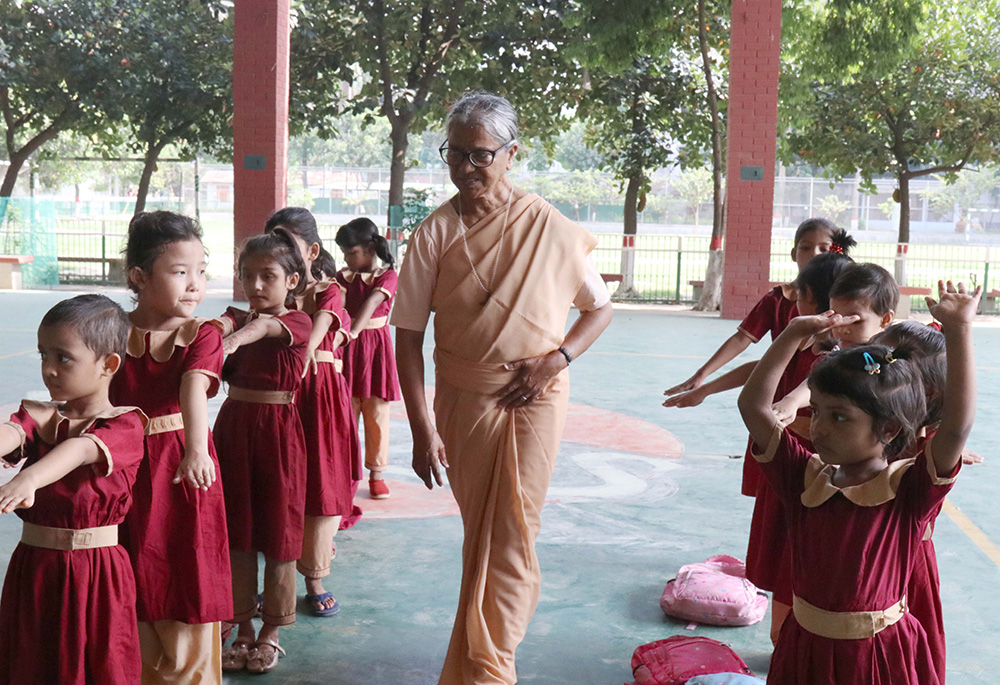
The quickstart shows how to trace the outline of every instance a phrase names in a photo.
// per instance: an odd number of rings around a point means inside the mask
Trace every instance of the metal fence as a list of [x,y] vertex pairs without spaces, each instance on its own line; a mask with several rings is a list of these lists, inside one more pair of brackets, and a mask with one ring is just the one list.
[[[626,299],[632,302],[661,303],[694,303],[708,264],[710,238],[703,236],[668,235],[636,235],[633,247],[624,247],[622,234],[597,234],[599,242],[594,254],[598,269],[605,274],[620,275],[623,261],[623,253],[634,252],[633,283],[638,295]],[[870,243],[863,243],[851,253],[856,262],[874,262],[894,274],[903,268],[907,286],[935,288],[939,279],[949,279],[983,285],[985,292],[991,288],[991,266],[993,257],[1000,257],[1000,248],[993,246],[914,244],[905,247],[905,253],[900,253],[896,243]],[[797,268],[791,257],[792,239],[772,239],[770,280],[788,282],[796,278]],[[911,296],[911,309],[927,310],[922,296]],[[615,300],[626,300],[612,293]]]
[[[641,234],[634,236],[634,246],[624,248],[622,233],[595,233],[599,243],[593,254],[600,272],[615,275],[621,274],[624,253],[632,252],[634,289],[639,294],[628,301],[652,303],[693,303],[708,266],[710,237],[701,235]],[[122,285],[124,281],[121,253],[125,239],[125,224],[119,220],[60,218],[56,223],[55,244],[58,261],[58,281],[62,284],[91,284]],[[994,258],[1000,259],[1000,246],[956,244],[914,244],[908,246],[905,256],[906,285],[934,288],[939,278],[982,284],[987,292],[998,278],[992,269]],[[893,273],[898,273],[899,252],[896,243],[862,242],[851,254],[856,261],[877,263]],[[792,281],[796,274],[796,264],[791,258],[792,239],[775,237],[772,241],[770,281]],[[227,248],[212,263],[213,276],[228,277]],[[318,229],[324,241],[331,247],[337,226],[321,224]],[[16,237],[8,230],[0,233],[0,244],[14,244]],[[912,309],[926,309],[922,297],[913,296]]]

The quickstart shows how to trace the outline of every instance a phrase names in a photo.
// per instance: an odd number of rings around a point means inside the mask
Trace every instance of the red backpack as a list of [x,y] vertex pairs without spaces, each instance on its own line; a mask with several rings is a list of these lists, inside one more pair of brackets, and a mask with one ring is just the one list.
[[727,645],[707,637],[677,635],[640,646],[634,652],[631,663],[635,682],[627,685],[683,685],[693,676],[722,673],[734,673],[753,676],[752,672],[741,658]]

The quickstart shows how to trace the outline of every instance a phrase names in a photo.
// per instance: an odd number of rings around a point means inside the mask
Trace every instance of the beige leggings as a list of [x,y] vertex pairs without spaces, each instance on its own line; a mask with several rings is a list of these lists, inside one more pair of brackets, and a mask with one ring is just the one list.
[[330,575],[330,569],[332,558],[332,547],[333,539],[338,532],[341,516],[307,516],[305,518],[302,554],[297,564],[297,569],[304,577],[312,579],[324,578]]
[[386,469],[388,462],[389,438],[389,402],[376,396],[367,398],[352,398],[352,404],[356,423],[362,416],[365,438],[365,468],[373,472],[380,472]]
[[[295,622],[296,614],[296,588],[295,561],[276,561],[266,558],[263,585],[263,598],[262,619],[265,624],[275,626],[289,625]],[[251,619],[257,611],[258,575],[257,552],[248,553],[230,550],[232,572],[234,615],[233,622],[241,623]]]
[[138,631],[142,664],[142,685],[218,685],[222,683],[220,623],[188,624],[178,621],[164,620],[153,622],[138,622]]

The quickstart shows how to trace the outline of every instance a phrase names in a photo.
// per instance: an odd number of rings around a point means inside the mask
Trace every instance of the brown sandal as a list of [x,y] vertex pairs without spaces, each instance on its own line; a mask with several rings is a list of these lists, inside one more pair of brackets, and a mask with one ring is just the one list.
[[[270,672],[275,668],[281,655],[287,655],[284,649],[275,641],[268,639],[258,639],[253,648],[248,655],[246,665],[246,669],[252,673],[261,674]],[[268,655],[259,648],[263,645],[269,646],[273,648]]]
[[237,637],[231,646],[227,647],[222,650],[221,659],[222,670],[227,671],[237,671],[244,670],[248,662],[249,653],[251,648],[255,646],[253,642],[246,638]]

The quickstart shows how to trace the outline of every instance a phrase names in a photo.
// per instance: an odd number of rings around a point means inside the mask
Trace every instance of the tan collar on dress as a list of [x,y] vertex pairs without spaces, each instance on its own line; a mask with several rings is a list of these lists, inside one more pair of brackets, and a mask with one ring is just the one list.
[[310,315],[314,314],[318,307],[317,302],[317,296],[325,291],[334,284],[329,280],[323,280],[321,281],[315,281],[307,286],[301,295],[296,298],[296,305],[298,309],[305,312]]
[[801,496],[801,501],[804,506],[812,508],[818,507],[839,492],[856,505],[869,507],[881,505],[895,498],[901,478],[916,461],[915,457],[892,462],[886,468],[873,478],[863,483],[856,485],[839,488],[832,483],[832,479],[838,467],[823,462],[818,455],[813,454],[807,466],[804,479],[805,488]]
[[389,267],[383,267],[371,272],[355,272],[345,268],[341,273],[345,281],[349,283],[353,281],[356,276],[360,276],[361,280],[367,285],[371,285],[375,278],[379,277],[387,271]]
[[71,419],[58,412],[59,402],[43,402],[23,399],[22,404],[29,415],[36,424],[39,435],[44,442],[51,445],[56,444],[60,426],[64,422],[69,422],[68,437],[79,437],[99,419],[108,419],[117,417],[136,410],[145,428],[148,420],[144,413],[136,407],[125,406],[112,408],[87,419]]
[[145,353],[147,348],[146,339],[148,333],[150,353],[155,362],[167,362],[171,357],[175,347],[187,347],[194,341],[201,326],[206,323],[216,326],[222,332],[222,321],[197,317],[186,322],[176,329],[162,331],[158,330],[152,331],[131,326],[127,347],[127,355],[136,358],[142,357]]

